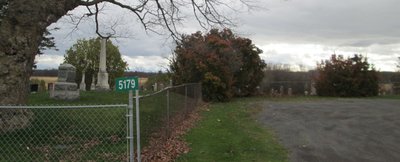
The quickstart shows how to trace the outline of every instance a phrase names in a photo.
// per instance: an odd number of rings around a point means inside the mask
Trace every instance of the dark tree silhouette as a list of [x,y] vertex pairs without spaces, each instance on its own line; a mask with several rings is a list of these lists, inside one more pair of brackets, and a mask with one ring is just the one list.
[[368,63],[367,59],[361,55],[355,55],[352,57],[346,59],[340,55],[332,55],[331,60],[326,60],[317,65],[317,69],[318,75],[315,80],[316,80],[316,84],[317,94],[321,96],[339,96],[343,97],[368,96],[376,96],[378,93],[378,75],[372,65]]
[[265,67],[265,63],[260,59],[259,54],[263,52],[252,43],[250,39],[239,37],[233,34],[231,30],[227,29],[221,31],[214,29],[204,35],[200,32],[195,33],[187,36],[183,36],[182,40],[177,46],[174,52],[174,59],[171,61],[170,68],[174,82],[177,84],[192,82],[198,82],[202,83],[203,93],[204,100],[226,101],[235,96],[247,96],[253,94],[263,77],[262,69]]

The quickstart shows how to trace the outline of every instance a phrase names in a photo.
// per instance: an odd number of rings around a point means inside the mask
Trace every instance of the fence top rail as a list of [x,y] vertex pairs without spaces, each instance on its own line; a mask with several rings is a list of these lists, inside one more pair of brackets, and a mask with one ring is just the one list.
[[[156,92],[150,94],[144,95],[139,96],[139,98],[143,98],[148,97],[161,93],[170,89],[183,87],[186,86],[196,85],[200,85],[200,83],[187,83],[183,84],[175,86],[170,86],[166,87],[163,89]],[[133,98],[135,99],[136,97],[134,96]]]
[[51,108],[58,109],[73,109],[92,108],[125,108],[129,105],[125,104],[111,104],[107,105],[31,105],[33,106],[27,105],[0,105],[0,109],[47,109]]

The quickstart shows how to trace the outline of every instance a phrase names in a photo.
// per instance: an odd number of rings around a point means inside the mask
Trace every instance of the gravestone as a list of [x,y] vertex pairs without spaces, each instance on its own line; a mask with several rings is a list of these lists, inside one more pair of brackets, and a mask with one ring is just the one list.
[[58,73],[58,79],[56,83],[54,83],[54,84],[50,91],[50,98],[58,99],[63,100],[74,100],[79,98],[79,92],[77,84],[75,82],[75,78],[76,68],[70,64],[62,64],[59,66]]
[[315,82],[312,82],[311,85],[311,90],[310,95],[317,95],[317,91],[315,85],[316,87]]
[[292,96],[293,94],[292,88],[288,88],[288,96]]
[[281,85],[279,91],[279,95],[282,96],[284,95],[284,86]]
[[92,80],[92,82],[90,88],[90,90],[95,90],[96,89],[95,85],[95,81],[96,79],[93,75]]
[[161,90],[165,89],[164,88],[164,84],[162,83],[160,83],[158,88]]
[[82,79],[80,84],[79,87],[81,91],[86,91],[85,75],[85,73],[82,74]]
[[157,85],[159,84],[155,83],[154,83],[153,87],[153,91],[157,91],[158,89]]

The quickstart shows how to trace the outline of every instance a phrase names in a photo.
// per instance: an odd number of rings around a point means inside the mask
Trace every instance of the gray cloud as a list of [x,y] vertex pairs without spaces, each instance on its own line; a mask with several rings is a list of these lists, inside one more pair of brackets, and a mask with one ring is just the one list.
[[[371,62],[377,60],[376,67],[381,66],[386,70],[394,69],[396,65],[392,62],[400,55],[400,24],[398,20],[400,1],[396,0],[302,0],[259,0],[259,5],[266,8],[253,10],[249,13],[240,11],[236,16],[238,25],[233,29],[238,33],[253,40],[253,42],[264,50],[262,57],[268,62],[299,63],[314,65],[317,60],[329,58],[329,55],[335,52],[341,52],[345,54],[363,53],[371,57]],[[127,13],[117,8],[110,8],[104,16],[104,21],[108,21],[111,16],[127,17],[121,28],[123,32],[133,33],[131,38],[114,41],[119,47],[122,54],[132,58],[151,56],[150,59],[155,56],[167,57],[173,47],[170,42],[165,43],[166,36],[160,36],[153,34],[146,34],[140,24]],[[71,25],[68,25],[67,20],[63,19],[54,25],[63,29],[53,33],[60,52],[47,51],[53,55],[63,55],[65,50],[71,46],[78,38],[95,37],[93,24],[89,21],[81,25],[78,31],[74,32],[72,36],[66,36],[71,30]],[[201,30],[193,19],[189,17],[178,30],[186,32],[193,32],[197,30]],[[288,46],[276,46],[276,48],[284,48],[297,49],[289,51],[280,49],[271,49],[270,44],[284,44]],[[83,12],[80,8],[73,12],[74,13]]]
[[400,1],[396,0],[383,0],[379,1],[373,0],[354,0],[350,1],[344,0],[292,0],[286,1],[276,0],[272,0],[267,3],[268,10],[262,11],[256,11],[252,14],[243,16],[242,22],[245,22],[240,30],[250,32],[258,40],[267,42],[284,41],[284,42],[301,43],[319,42],[331,45],[350,44],[358,45],[357,42],[376,40],[378,41],[369,43],[371,44],[380,43],[379,40],[390,40],[394,43],[400,43],[400,23],[398,20]]

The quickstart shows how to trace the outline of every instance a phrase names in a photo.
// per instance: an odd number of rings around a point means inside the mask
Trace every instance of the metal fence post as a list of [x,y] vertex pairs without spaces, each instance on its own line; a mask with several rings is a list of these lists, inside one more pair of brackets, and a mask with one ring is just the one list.
[[170,109],[170,88],[168,88],[167,91],[167,137],[169,136],[170,132],[169,133],[170,129],[170,111],[169,113]]
[[185,102],[184,100],[185,104],[185,116],[189,115],[188,114],[188,108],[187,103],[188,105],[187,101],[188,95],[188,89],[186,84],[185,86]]
[[140,139],[140,124],[139,107],[139,90],[136,90],[136,121],[137,127],[136,125],[137,129],[137,161],[140,162],[141,162],[141,156]]
[[129,90],[129,100],[128,111],[129,125],[128,123],[129,131],[129,138],[128,136],[129,142],[129,162],[134,162],[134,144],[133,129],[134,131],[133,122],[133,91],[131,90]]

